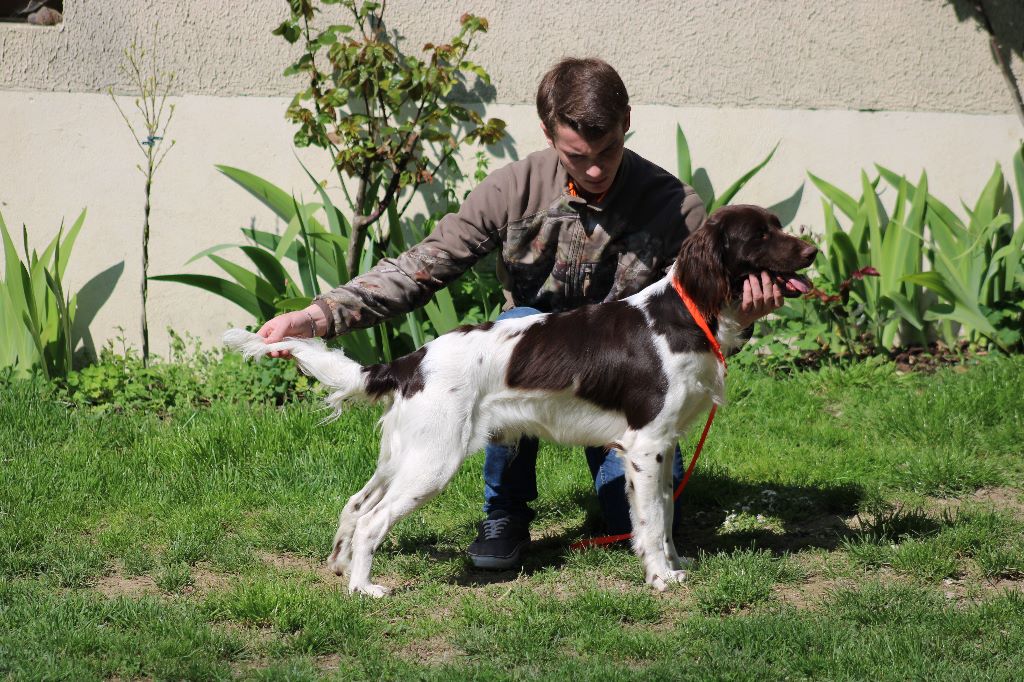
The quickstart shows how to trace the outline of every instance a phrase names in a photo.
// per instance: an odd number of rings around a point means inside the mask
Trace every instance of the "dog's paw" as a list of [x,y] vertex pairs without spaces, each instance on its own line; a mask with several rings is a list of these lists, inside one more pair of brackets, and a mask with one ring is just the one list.
[[668,586],[664,579],[660,576],[654,576],[653,578],[647,581],[650,586],[658,592],[662,592],[666,591]]
[[328,570],[332,571],[335,575],[340,576],[347,574],[351,558],[350,554],[342,550],[343,548],[339,546],[330,555],[326,563]]
[[685,582],[688,578],[688,573],[684,570],[669,570],[661,574],[655,575],[646,581],[652,588],[659,592],[663,592],[667,590],[669,586]]
[[391,590],[385,586],[369,583],[366,584],[350,586],[349,588],[350,594],[362,594],[376,598],[381,598],[390,594]]
[[688,574],[686,570],[672,570],[665,577],[665,582],[672,584],[678,584],[686,582],[688,578]]

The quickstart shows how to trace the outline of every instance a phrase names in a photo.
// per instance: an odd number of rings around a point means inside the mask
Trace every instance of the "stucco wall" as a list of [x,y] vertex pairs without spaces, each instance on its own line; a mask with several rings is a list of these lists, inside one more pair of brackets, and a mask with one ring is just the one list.
[[[425,3],[391,0],[388,13],[413,46],[450,35],[460,13],[469,10],[490,18],[492,28],[473,57],[493,75],[496,100],[487,113],[506,119],[519,157],[544,145],[530,100],[539,75],[563,53],[603,55],[623,73],[634,103],[632,148],[667,168],[675,169],[674,130],[680,122],[689,136],[696,163],[706,167],[719,191],[780,143],[775,159],[740,195],[741,200],[770,205],[803,188],[803,199],[793,223],[820,230],[821,210],[817,193],[805,179],[808,170],[856,192],[859,170],[877,162],[914,177],[927,168],[932,191],[952,204],[975,198],[998,161],[1008,172],[1011,155],[1024,130],[1011,111],[1009,96],[988,51],[988,41],[971,20],[959,22],[953,7],[940,0],[704,2],[595,3]],[[184,265],[187,258],[214,244],[239,241],[239,227],[281,228],[270,214],[216,171],[213,164],[237,165],[309,198],[310,183],[296,162],[284,110],[296,85],[279,74],[291,57],[287,44],[268,33],[283,18],[282,0],[151,2],[66,0],[66,23],[52,29],[0,23],[0,211],[14,230],[27,224],[31,243],[41,245],[85,206],[90,210],[68,274],[72,290],[93,282],[83,299],[87,313],[99,292],[114,291],[89,325],[93,344],[118,336],[121,326],[130,343],[139,345],[140,234],[143,197],[142,177],[134,167],[142,158],[104,88],[129,92],[117,73],[122,50],[135,36],[147,43],[159,34],[159,64],[178,75],[177,108],[170,136],[178,141],[156,178],[150,273],[216,272],[210,264]],[[252,321],[240,308],[181,284],[153,283],[150,290],[150,326],[154,350],[166,352],[168,325],[213,343],[225,326]],[[325,156],[316,149],[298,154],[319,175],[327,177]],[[1020,22],[1022,12],[992,0],[1009,20]]]
[[[491,72],[499,103],[529,103],[539,74],[564,54],[599,54],[620,69],[636,103],[681,106],[813,108],[1010,113],[1007,91],[989,55],[987,39],[973,20],[963,18],[967,0],[689,0],[566,2],[482,0],[455,2],[390,1],[388,7],[389,24],[405,35],[410,52],[454,34],[460,14],[469,11],[489,18],[492,27],[474,57]],[[292,94],[296,86],[280,74],[293,51],[269,31],[287,15],[284,0],[201,0],[159,1],[67,0],[64,25],[51,29],[0,24],[0,89],[96,92],[112,85],[123,92],[128,84],[116,75],[122,49],[134,38],[159,45],[160,64],[179,75],[181,93],[223,96],[243,95],[280,96]],[[1018,54],[1024,46],[1024,6],[1017,0],[986,0],[992,20]],[[1014,58],[1017,75],[1024,73],[1019,57]]]

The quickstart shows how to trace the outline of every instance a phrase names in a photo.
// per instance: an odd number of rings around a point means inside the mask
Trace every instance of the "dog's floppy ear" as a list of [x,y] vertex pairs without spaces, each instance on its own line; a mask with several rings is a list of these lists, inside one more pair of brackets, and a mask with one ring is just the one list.
[[720,211],[706,219],[704,224],[684,241],[676,262],[676,273],[683,288],[705,316],[717,315],[721,306],[729,297],[729,284],[724,262],[726,243],[725,229],[719,218]]

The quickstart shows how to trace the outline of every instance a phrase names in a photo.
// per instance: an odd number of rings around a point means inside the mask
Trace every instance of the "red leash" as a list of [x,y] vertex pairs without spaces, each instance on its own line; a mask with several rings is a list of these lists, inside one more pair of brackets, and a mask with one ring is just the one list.
[[[725,368],[726,363],[719,344],[696,305],[682,288],[678,280],[673,278],[672,285],[680,297],[690,313],[707,338],[714,354]],[[717,405],[713,404],[701,435],[690,463],[674,494],[673,501],[677,500],[687,484],[694,469],[703,447],[717,410]],[[607,545],[626,540],[632,537],[631,533],[610,535],[578,541],[570,545],[570,549],[579,550],[591,547]]]

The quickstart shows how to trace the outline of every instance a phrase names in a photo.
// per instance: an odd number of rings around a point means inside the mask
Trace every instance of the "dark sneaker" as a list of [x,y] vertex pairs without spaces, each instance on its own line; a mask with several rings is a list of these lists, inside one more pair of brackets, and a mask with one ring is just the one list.
[[520,565],[520,553],[530,542],[528,523],[501,510],[496,510],[489,513],[488,518],[480,523],[477,537],[469,547],[467,553],[475,567],[487,569],[507,569]]

